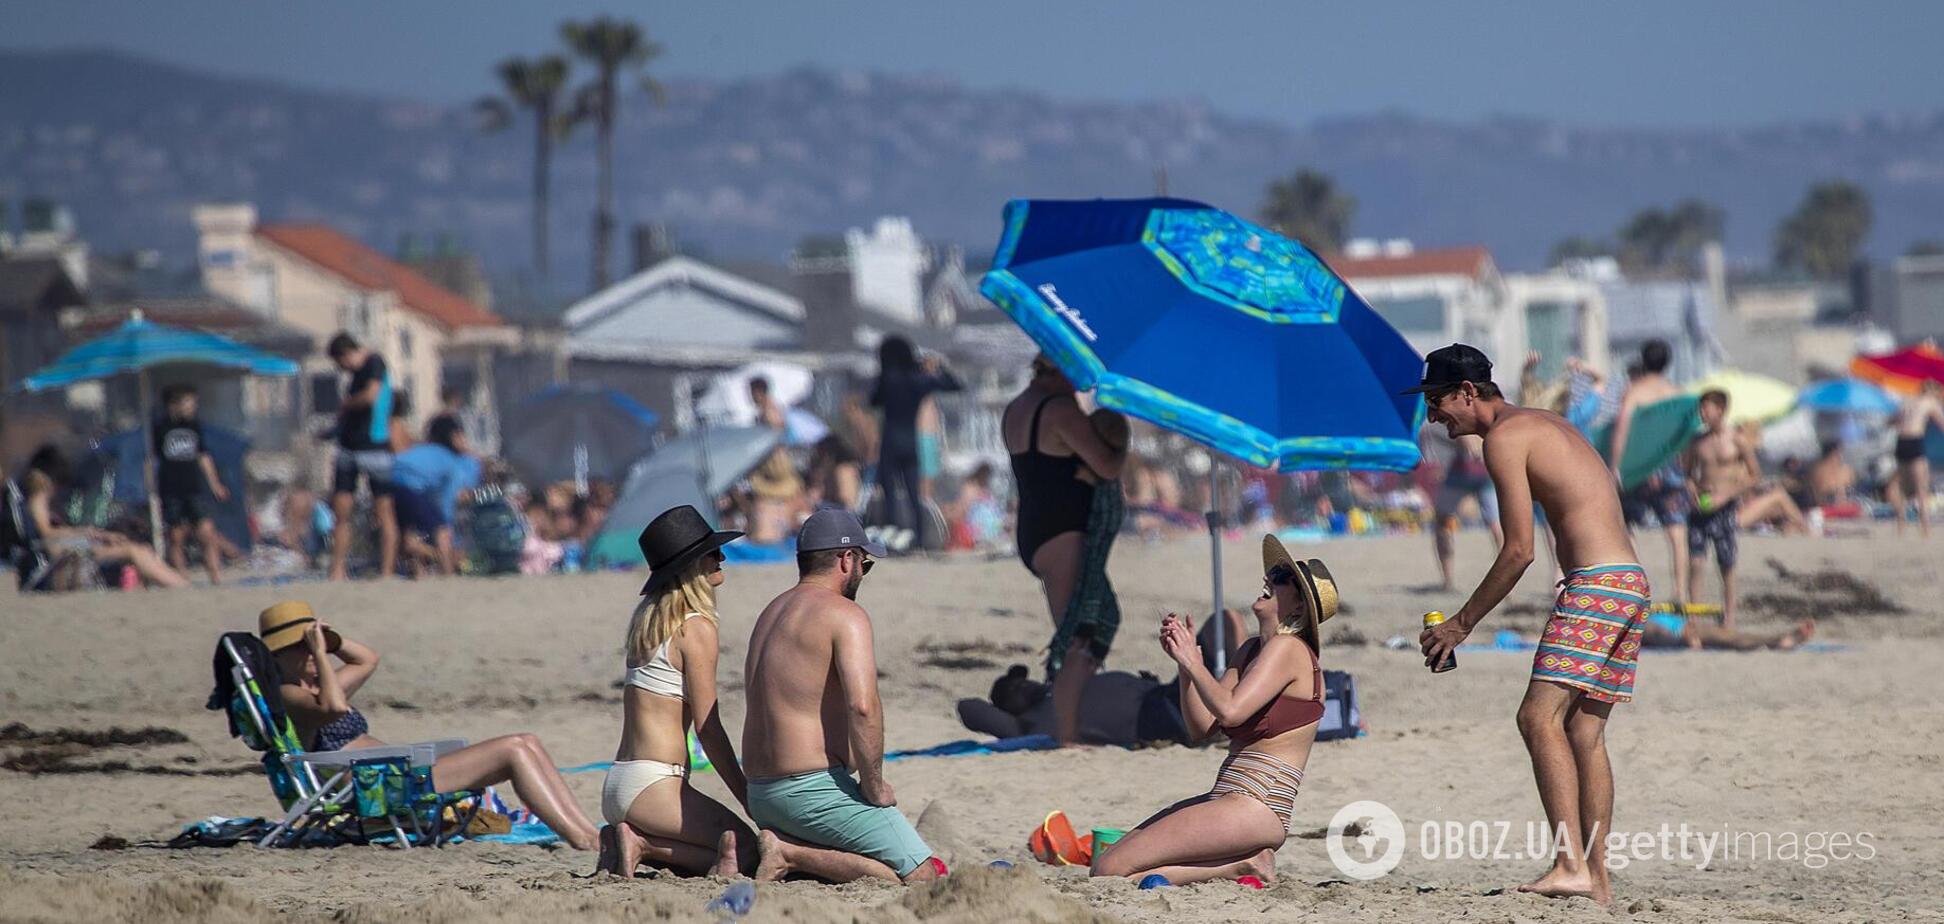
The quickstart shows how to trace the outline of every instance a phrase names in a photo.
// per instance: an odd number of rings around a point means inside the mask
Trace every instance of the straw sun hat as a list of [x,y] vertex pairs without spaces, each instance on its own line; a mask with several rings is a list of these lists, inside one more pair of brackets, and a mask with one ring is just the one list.
[[[317,620],[309,604],[301,601],[284,601],[265,609],[259,614],[259,636],[267,648],[274,652],[301,643],[305,634]],[[337,632],[327,627],[324,632],[328,651],[338,651],[342,641]]]
[[1313,651],[1320,651],[1320,625],[1333,617],[1339,608],[1338,589],[1328,568],[1318,559],[1296,561],[1274,535],[1265,535],[1262,548],[1264,574],[1268,574],[1279,566],[1287,568],[1297,576],[1297,586],[1305,597],[1310,618],[1298,633],[1310,646]]

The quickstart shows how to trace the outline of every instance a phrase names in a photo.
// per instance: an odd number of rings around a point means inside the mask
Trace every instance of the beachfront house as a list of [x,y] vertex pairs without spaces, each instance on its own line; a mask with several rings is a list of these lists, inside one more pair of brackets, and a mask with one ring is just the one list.
[[[202,282],[209,293],[310,335],[315,350],[304,359],[304,373],[317,413],[334,412],[340,374],[322,351],[332,335],[345,330],[386,358],[396,391],[408,397],[411,425],[419,427],[437,410],[447,363],[489,370],[488,354],[515,345],[518,334],[489,310],[428,280],[425,276],[329,226],[312,223],[260,223],[255,207],[247,204],[201,205],[194,210]],[[475,406],[490,405],[491,375],[474,376]],[[474,435],[492,445],[497,424],[486,424],[494,432]]]
[[848,389],[875,371],[873,351],[884,336],[898,333],[926,348],[952,353],[951,331],[961,316],[984,305],[959,250],[926,244],[903,218],[884,218],[868,229],[853,229],[842,236],[809,241],[784,265],[709,262],[655,248],[638,253],[636,273],[569,306],[562,317],[571,379],[598,383],[632,396],[681,431],[692,423],[695,391],[717,374],[759,360],[790,362],[816,372],[820,390],[812,408],[828,415]]
[[1561,271],[1538,274],[1501,274],[1487,249],[1475,246],[1418,250],[1409,241],[1395,240],[1381,242],[1358,240],[1326,261],[1421,354],[1456,341],[1475,345],[1493,358],[1499,386],[1515,395],[1525,355],[1536,350],[1542,357],[1541,376],[1556,380],[1569,356],[1578,356],[1597,368],[1608,368],[1607,339],[1608,307],[1597,284]]

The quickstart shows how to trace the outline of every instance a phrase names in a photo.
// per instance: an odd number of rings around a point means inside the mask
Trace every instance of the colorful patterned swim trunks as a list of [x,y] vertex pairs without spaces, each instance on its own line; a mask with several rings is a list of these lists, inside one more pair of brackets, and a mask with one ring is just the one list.
[[1532,678],[1578,688],[1590,699],[1611,704],[1632,700],[1637,657],[1650,604],[1650,589],[1643,569],[1638,564],[1610,564],[1577,569],[1566,576],[1535,656]]

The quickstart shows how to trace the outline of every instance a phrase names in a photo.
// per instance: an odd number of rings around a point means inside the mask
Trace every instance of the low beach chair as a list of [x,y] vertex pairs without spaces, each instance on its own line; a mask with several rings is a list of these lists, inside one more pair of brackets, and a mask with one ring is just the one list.
[[431,782],[432,763],[440,756],[467,746],[464,738],[323,752],[305,752],[287,716],[273,709],[244,649],[246,645],[258,648],[258,663],[274,665],[256,637],[246,632],[225,633],[219,644],[219,656],[227,661],[231,684],[225,703],[212,698],[209,709],[227,709],[232,733],[263,754],[262,762],[274,793],[287,810],[279,823],[257,843],[264,847],[346,842],[367,843],[388,833],[401,848],[442,844],[447,838],[447,814],[451,816],[454,831],[464,831],[484,805],[478,792],[437,793]]

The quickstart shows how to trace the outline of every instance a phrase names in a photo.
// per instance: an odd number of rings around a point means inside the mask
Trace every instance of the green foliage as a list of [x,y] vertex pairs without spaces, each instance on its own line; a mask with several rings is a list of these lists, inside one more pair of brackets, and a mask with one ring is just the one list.
[[1348,237],[1356,206],[1356,199],[1338,189],[1332,177],[1307,169],[1300,169],[1287,178],[1270,182],[1259,214],[1264,224],[1318,252],[1331,252],[1340,250]]
[[1866,193],[1854,183],[1839,180],[1820,183],[1810,188],[1801,204],[1777,226],[1774,240],[1775,262],[1779,267],[1800,270],[1819,278],[1834,278],[1846,273],[1854,263],[1872,222],[1872,210]]

